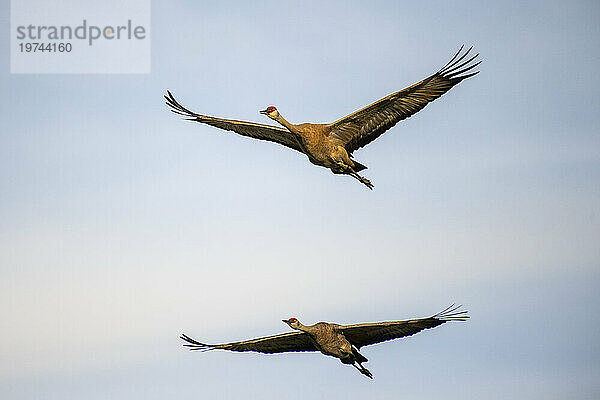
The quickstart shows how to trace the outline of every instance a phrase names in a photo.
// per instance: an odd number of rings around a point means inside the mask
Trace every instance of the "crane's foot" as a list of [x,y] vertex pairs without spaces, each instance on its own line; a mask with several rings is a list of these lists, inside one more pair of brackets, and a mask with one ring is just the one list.
[[362,374],[370,378],[371,379],[373,379],[373,376],[371,372],[363,366],[361,364],[355,363],[352,365]]
[[367,178],[361,177],[360,178],[360,182],[367,186],[370,190],[373,190],[374,186]]
[[357,173],[353,171],[349,174],[352,176],[360,182],[366,186],[371,190],[373,190],[374,185],[370,182],[370,180],[357,174]]
[[346,165],[340,163],[338,168],[333,168],[331,169],[334,174],[346,174],[351,176],[369,188],[369,189],[373,190],[374,185],[370,182],[370,180],[366,178],[359,175],[353,168]]

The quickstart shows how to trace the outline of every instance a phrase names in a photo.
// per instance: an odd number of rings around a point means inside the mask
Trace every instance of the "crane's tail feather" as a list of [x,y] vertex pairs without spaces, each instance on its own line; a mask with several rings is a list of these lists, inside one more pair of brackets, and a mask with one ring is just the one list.
[[355,172],[359,172],[368,168],[368,167],[354,160],[352,160],[353,164],[354,164],[354,168],[353,168]]
[[177,101],[169,90],[167,90],[167,94],[164,95],[165,100],[167,105],[170,107],[172,112],[176,114],[184,116],[186,120],[195,121],[201,116],[197,114],[184,107]]
[[183,333],[180,337],[180,338],[188,343],[182,345],[185,347],[187,347],[191,350],[209,351],[215,349],[215,346],[207,344],[202,343],[195,340],[184,334]]
[[453,304],[441,311],[432,317],[433,318],[446,322],[447,321],[466,321],[469,317],[467,310],[461,310],[462,305],[457,305]]

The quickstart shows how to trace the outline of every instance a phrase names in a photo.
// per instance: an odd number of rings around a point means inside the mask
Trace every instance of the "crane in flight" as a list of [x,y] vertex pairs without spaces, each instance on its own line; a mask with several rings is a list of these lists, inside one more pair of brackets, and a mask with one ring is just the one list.
[[389,95],[349,115],[329,124],[316,124],[310,123],[292,124],[285,119],[273,105],[259,112],[279,123],[282,127],[243,121],[218,118],[195,113],[182,106],[174,97],[170,91],[164,96],[167,104],[174,113],[184,116],[189,120],[214,126],[218,128],[235,132],[243,136],[275,142],[305,154],[311,163],[330,169],[335,174],[343,174],[351,176],[372,190],[373,184],[366,178],[359,174],[366,166],[353,159],[353,152],[372,142],[398,122],[411,116],[442,95],[463,80],[480,72],[472,70],[482,62],[476,61],[478,54],[468,57],[473,47],[464,52],[463,45],[451,60],[437,72],[423,80],[407,88]]
[[361,364],[368,361],[359,351],[361,347],[415,334],[425,329],[433,328],[450,321],[466,321],[469,317],[466,310],[460,310],[461,306],[452,305],[439,313],[427,318],[399,321],[395,321],[341,325],[333,323],[321,322],[311,325],[303,325],[294,317],[282,321],[296,331],[287,333],[230,343],[212,345],[199,342],[184,334],[180,337],[187,343],[183,344],[191,350],[208,351],[218,349],[239,352],[249,352],[271,353],[319,351],[325,355],[336,357],[344,364],[352,365],[364,375],[372,379],[374,375]]

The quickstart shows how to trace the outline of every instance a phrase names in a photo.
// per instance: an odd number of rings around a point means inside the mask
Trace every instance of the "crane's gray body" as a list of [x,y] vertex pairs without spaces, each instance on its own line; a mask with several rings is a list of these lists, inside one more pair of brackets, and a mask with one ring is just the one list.
[[301,324],[295,317],[288,320],[281,320],[294,329],[306,333],[315,346],[322,354],[338,358],[342,363],[352,365],[363,374],[372,379],[373,377],[370,371],[361,364],[369,360],[357,351],[351,342],[347,340],[342,331],[339,329],[340,325],[333,323],[321,322],[308,326]]
[[366,178],[359,176],[356,172],[367,168],[363,165],[353,160],[352,160],[344,146],[343,142],[331,135],[332,128],[330,124],[318,124],[306,123],[295,125],[287,122],[276,110],[274,114],[266,114],[285,127],[297,138],[299,145],[312,164],[324,167],[330,169],[333,173],[352,175],[360,181],[368,186],[371,184]]
[[302,326],[301,330],[309,334],[311,339],[320,352],[326,355],[336,357],[342,359],[346,359],[352,356],[352,344],[337,330],[338,324],[320,322],[311,326]]

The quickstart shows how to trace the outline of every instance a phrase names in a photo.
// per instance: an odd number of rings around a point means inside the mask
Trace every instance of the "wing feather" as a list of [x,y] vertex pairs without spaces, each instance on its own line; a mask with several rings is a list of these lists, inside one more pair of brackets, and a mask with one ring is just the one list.
[[282,334],[243,341],[223,344],[212,345],[199,342],[183,334],[180,338],[187,342],[183,345],[191,350],[197,350],[206,351],[218,349],[240,352],[246,352],[250,351],[254,352],[267,353],[296,352],[317,351],[317,349],[307,334],[303,332],[291,332]]
[[462,54],[463,45],[455,56],[439,71],[427,78],[407,88],[386,97],[331,124],[331,130],[330,137],[340,140],[344,145],[347,151],[351,153],[373,141],[401,120],[408,118],[445,93],[458,83],[465,79],[476,75],[480,71],[470,72],[481,63],[481,61],[473,63],[479,55],[477,54],[463,61],[471,51],[472,47]]
[[244,121],[232,120],[219,118],[197,114],[184,107],[175,99],[170,91],[168,91],[164,97],[168,106],[170,107],[172,112],[184,116],[188,120],[207,124],[222,129],[234,132],[247,137],[274,142],[285,146],[303,153],[303,152],[295,136],[285,128]]
[[464,321],[469,318],[466,311],[460,310],[460,306],[452,305],[444,310],[428,318],[400,321],[394,321],[346,325],[340,326],[338,329],[346,338],[351,343],[359,349],[363,346],[370,345],[381,342],[412,335],[424,330],[436,327],[449,321]]

